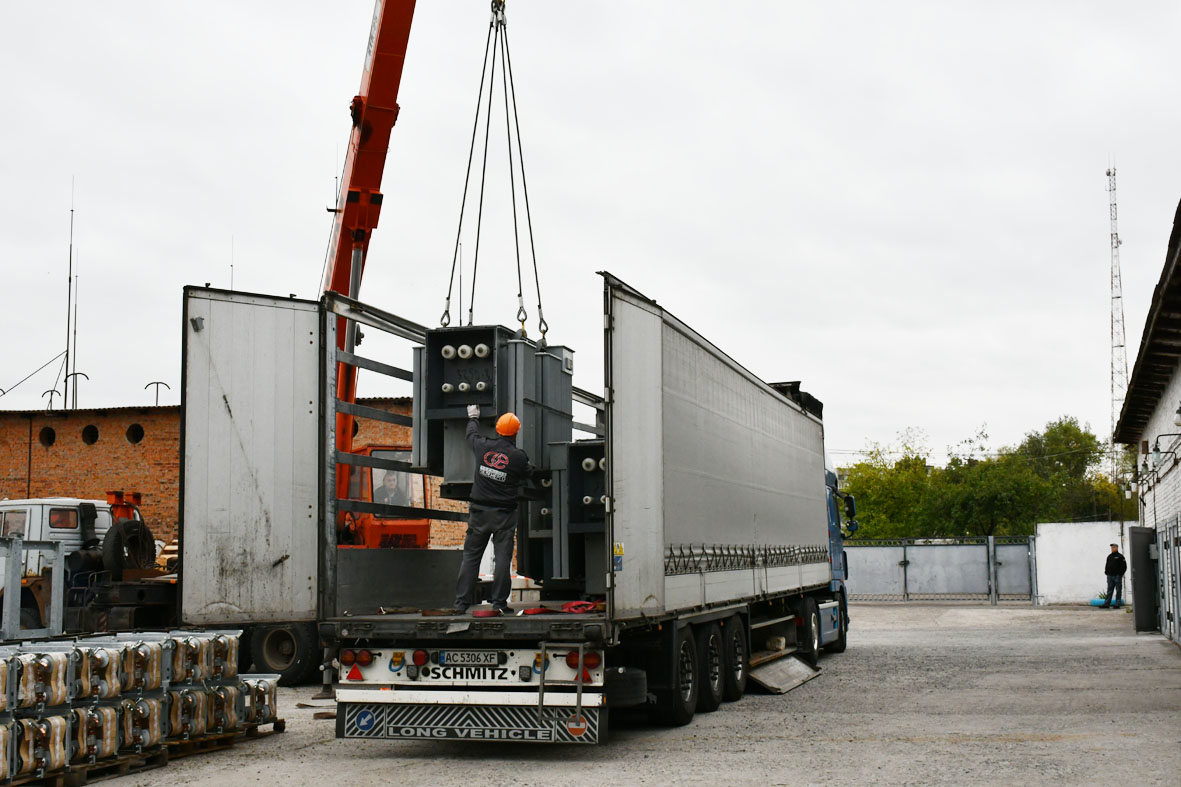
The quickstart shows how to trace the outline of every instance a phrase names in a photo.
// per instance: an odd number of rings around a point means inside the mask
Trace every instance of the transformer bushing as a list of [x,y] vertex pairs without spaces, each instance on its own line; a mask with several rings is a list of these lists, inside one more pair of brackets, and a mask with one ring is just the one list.
[[569,442],[572,434],[572,395],[573,351],[563,346],[540,346],[531,340],[516,337],[509,329],[499,326],[464,326],[427,330],[425,346],[416,349],[414,363],[415,389],[413,416],[413,465],[443,478],[442,497],[468,500],[475,468],[474,458],[465,438],[468,405],[478,405],[481,411],[480,428],[485,435],[492,436],[498,415],[513,411],[522,421],[516,443],[539,471],[547,469],[547,445],[556,442]]

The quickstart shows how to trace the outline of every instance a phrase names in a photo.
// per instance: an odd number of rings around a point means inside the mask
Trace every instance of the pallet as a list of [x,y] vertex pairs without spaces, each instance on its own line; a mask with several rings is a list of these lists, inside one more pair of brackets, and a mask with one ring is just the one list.
[[208,734],[200,737],[182,740],[166,740],[165,744],[169,751],[171,758],[175,758],[231,748],[237,741],[271,736],[285,731],[285,719],[278,719],[267,723],[271,725],[271,730],[262,730],[260,723],[247,723],[237,730],[230,732]]
[[169,754],[166,748],[160,746],[140,753],[124,754],[92,763],[76,763],[68,766],[67,770],[38,777],[34,776],[21,776],[12,781],[10,785],[48,785],[54,787],[77,787],[106,779],[119,777],[163,767],[168,764]]
[[187,756],[232,748],[237,741],[271,736],[285,731],[285,720],[277,719],[270,723],[271,730],[262,730],[259,723],[251,723],[234,732],[212,734],[186,740],[167,740],[162,744],[140,753],[122,754],[92,763],[79,763],[70,765],[66,770],[38,777],[22,776],[4,785],[45,785],[53,787],[77,787],[102,780],[124,776],[163,767],[171,760]]

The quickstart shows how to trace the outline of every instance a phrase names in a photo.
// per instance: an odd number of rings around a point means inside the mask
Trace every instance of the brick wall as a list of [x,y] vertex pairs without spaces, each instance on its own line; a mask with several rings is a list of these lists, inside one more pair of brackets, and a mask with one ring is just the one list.
[[[0,412],[0,498],[74,497],[104,499],[107,490],[139,491],[143,496],[141,512],[156,538],[170,542],[176,535],[179,499],[179,406],[56,412]],[[411,428],[363,419],[354,442],[356,447],[381,446],[410,449]],[[430,540],[433,547],[462,545],[465,523],[433,521]],[[466,503],[442,499],[438,495],[439,478],[429,478],[430,506],[445,510],[466,510]],[[407,399],[375,399],[364,401],[369,406],[409,415],[411,406]],[[138,443],[131,443],[127,432],[134,424],[142,428],[144,434]],[[90,427],[97,429],[97,439],[90,443],[83,439],[83,430]],[[43,429],[53,430],[53,444],[43,445]]]
[[[0,412],[0,498],[78,497],[104,500],[107,490],[139,491],[143,497],[141,512],[156,538],[168,541],[176,534],[179,468],[179,410],[178,406],[46,412]],[[131,441],[140,434],[135,425],[143,432],[138,442]]]

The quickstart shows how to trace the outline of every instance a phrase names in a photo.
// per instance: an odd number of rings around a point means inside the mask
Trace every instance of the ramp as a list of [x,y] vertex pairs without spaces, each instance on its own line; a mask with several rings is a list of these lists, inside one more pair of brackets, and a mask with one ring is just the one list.
[[783,694],[820,675],[820,670],[809,665],[796,656],[786,656],[755,666],[750,673],[748,678],[772,694]]

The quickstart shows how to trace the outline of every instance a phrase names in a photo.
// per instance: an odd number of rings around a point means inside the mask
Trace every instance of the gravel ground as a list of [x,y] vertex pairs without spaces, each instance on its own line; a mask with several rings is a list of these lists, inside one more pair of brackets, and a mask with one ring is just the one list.
[[139,785],[370,784],[491,785],[779,784],[1019,784],[1181,784],[1181,650],[1159,635],[1134,634],[1131,614],[1098,609],[854,604],[848,651],[821,659],[822,675],[784,696],[752,694],[677,729],[650,728],[638,718],[612,718],[612,741],[605,747],[551,746],[507,743],[355,742],[334,740],[334,721],[312,719],[313,688],[283,691],[279,702],[288,730],[280,735],[241,743],[230,750],[185,758],[160,769],[108,782]]

